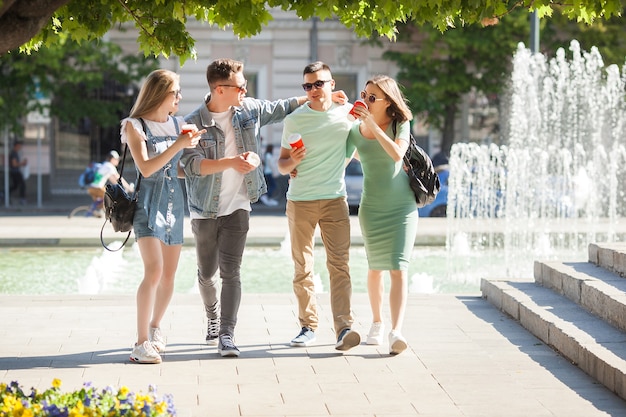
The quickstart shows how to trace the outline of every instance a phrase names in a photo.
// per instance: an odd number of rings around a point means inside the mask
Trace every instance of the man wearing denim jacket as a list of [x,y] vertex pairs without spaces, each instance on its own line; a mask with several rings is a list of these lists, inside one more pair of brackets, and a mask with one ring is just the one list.
[[[201,106],[184,119],[206,131],[195,148],[185,150],[181,160],[184,167],[186,187],[192,227],[196,243],[199,289],[204,304],[208,322],[206,341],[208,345],[217,345],[220,356],[239,356],[239,350],[234,343],[234,333],[241,296],[240,268],[248,231],[251,203],[256,202],[267,190],[262,166],[254,162],[254,157],[261,153],[260,138],[260,128],[264,125],[281,122],[286,116],[307,100],[306,96],[274,101],[260,100],[246,97],[246,81],[243,74],[243,63],[229,59],[219,59],[210,63],[207,69],[207,76],[210,92]],[[219,267],[222,286],[219,301],[217,295],[217,271]]]

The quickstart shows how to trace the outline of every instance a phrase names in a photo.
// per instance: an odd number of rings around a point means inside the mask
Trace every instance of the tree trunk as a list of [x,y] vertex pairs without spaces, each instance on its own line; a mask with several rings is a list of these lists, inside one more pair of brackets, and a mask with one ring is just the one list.
[[32,39],[50,20],[50,18],[55,11],[70,1],[68,0],[5,0],[0,8],[0,55],[17,48]]
[[450,103],[445,106],[445,112],[444,123],[442,131],[442,138],[441,149],[447,157],[450,155],[450,150],[455,140],[455,125],[457,112],[457,108],[456,104]]

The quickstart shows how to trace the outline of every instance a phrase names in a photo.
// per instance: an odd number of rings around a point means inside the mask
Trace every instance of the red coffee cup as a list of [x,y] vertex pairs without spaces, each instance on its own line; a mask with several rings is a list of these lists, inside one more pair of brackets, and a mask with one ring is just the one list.
[[352,108],[348,114],[347,116],[350,121],[355,121],[358,117],[358,116],[354,111],[354,110],[358,105],[367,109],[368,107],[365,101],[358,99],[360,100],[356,100]]
[[298,133],[294,133],[289,136],[288,140],[292,148],[295,149],[299,148],[303,146],[302,136]]
[[182,134],[185,134],[197,131],[198,130],[196,125],[194,124],[184,124],[183,126],[182,124],[181,130]]

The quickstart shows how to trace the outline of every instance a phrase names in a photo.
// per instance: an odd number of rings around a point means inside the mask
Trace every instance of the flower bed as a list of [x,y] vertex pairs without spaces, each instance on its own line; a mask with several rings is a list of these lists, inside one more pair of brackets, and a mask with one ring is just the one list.
[[8,384],[0,382],[0,417],[98,417],[102,416],[111,417],[168,417],[176,415],[175,409],[171,395],[165,395],[161,398],[157,397],[156,388],[150,385],[148,394],[134,393],[124,386],[116,390],[110,387],[98,390],[89,383],[85,383],[81,389],[73,392],[64,393],[60,391],[61,381],[55,378],[51,387],[42,392],[32,388],[28,395],[15,381]]

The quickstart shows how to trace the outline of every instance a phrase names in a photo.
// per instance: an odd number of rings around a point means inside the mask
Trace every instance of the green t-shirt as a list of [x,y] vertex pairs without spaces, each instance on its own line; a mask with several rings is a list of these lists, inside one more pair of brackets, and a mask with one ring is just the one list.
[[340,105],[333,103],[330,109],[324,112],[312,110],[307,103],[301,106],[284,119],[284,127],[281,146],[290,150],[288,139],[292,133],[300,133],[306,148],[306,156],[297,167],[297,177],[291,178],[287,194],[287,198],[293,201],[307,201],[325,199],[332,199],[346,196],[346,191],[344,178],[347,136],[353,123],[347,119],[347,114],[351,108],[351,104]]

